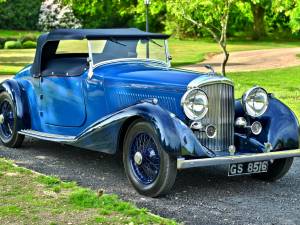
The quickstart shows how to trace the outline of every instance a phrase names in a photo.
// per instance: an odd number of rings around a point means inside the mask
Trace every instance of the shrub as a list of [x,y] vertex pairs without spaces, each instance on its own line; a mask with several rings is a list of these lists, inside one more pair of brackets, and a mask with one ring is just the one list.
[[4,38],[0,38],[0,49],[3,49],[4,47],[4,45],[7,40]]
[[4,47],[6,49],[21,49],[22,47],[22,45],[20,41],[6,41]]
[[31,34],[25,34],[27,35],[20,36],[19,41],[22,43],[29,41],[36,42],[37,40],[37,35]]
[[37,44],[36,42],[32,41],[25,41],[22,45],[24,49],[32,49],[36,48]]

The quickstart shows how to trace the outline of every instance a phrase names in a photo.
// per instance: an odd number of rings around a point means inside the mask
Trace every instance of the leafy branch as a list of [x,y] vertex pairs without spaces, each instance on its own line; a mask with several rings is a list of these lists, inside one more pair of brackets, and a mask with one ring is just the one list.
[[219,45],[222,51],[224,56],[222,64],[222,73],[225,77],[226,73],[226,65],[228,61],[229,57],[229,53],[227,50],[227,30],[230,10],[234,0],[214,0],[208,1],[198,0],[194,1],[188,0],[183,1],[177,0],[173,0],[170,7],[175,15],[179,14],[186,20],[190,22],[199,29],[201,29],[209,33],[213,38]]

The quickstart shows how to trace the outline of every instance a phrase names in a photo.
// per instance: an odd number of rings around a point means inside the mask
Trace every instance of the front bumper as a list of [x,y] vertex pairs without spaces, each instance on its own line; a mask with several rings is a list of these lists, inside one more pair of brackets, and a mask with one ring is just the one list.
[[177,169],[182,169],[198,167],[203,167],[217,165],[223,165],[235,163],[241,163],[255,161],[259,161],[270,160],[286,158],[296,157],[300,157],[300,149],[297,149],[293,150],[277,151],[273,152],[263,153],[247,154],[231,156],[226,156],[209,158],[195,159],[187,160],[184,158],[178,158],[177,161]]

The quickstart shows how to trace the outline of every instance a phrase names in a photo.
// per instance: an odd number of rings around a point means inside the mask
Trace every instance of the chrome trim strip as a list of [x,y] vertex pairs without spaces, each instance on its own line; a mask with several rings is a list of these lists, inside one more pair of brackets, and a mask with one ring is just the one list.
[[188,85],[188,89],[198,88],[203,86],[215,84],[228,84],[234,86],[234,82],[229,79],[225,77],[221,76],[199,76],[199,77],[191,81]]
[[58,142],[62,143],[62,142],[66,143],[70,143],[76,141],[76,137],[74,136],[67,136],[63,135],[55,134],[46,133],[33,130],[22,130],[18,132],[20,134],[44,140]]
[[163,66],[168,67],[168,64],[162,61],[153,59],[139,58],[119,58],[121,59],[117,59],[109,60],[97,63],[93,66],[93,68],[97,68],[97,67],[109,64],[121,62],[126,62],[130,63],[135,62],[147,62],[159,64]]
[[255,161],[271,160],[285,158],[296,157],[300,157],[300,149],[296,149],[294,150],[278,151],[274,152],[264,153],[250,154],[231,156],[220,157],[208,158],[198,159],[186,160],[183,158],[178,158],[177,161],[177,169],[182,169],[198,167],[203,167],[217,165],[224,165],[234,163],[241,163]]

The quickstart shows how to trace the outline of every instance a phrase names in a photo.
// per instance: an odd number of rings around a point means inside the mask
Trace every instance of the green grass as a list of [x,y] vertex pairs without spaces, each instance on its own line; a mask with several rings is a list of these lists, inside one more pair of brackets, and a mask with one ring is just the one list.
[[101,194],[95,192],[89,189],[79,187],[73,182],[64,182],[55,177],[46,176],[34,173],[26,169],[14,166],[11,162],[0,158],[0,223],[11,224],[105,224],[176,224],[176,222],[171,220],[165,219],[150,213],[145,209],[138,209],[133,204],[122,201],[115,195]]
[[228,77],[234,80],[235,86],[235,90],[236,98],[240,98],[245,91],[254,85],[258,85],[265,88],[269,92],[275,94],[275,97],[281,100],[293,110],[298,118],[300,119],[300,67],[292,67],[288,68],[253,72],[245,72],[229,73]]
[[38,35],[41,33],[37,31],[29,31],[13,30],[1,30],[0,28],[0,38],[5,38],[12,37],[17,38],[23,35],[29,35],[27,34],[34,35]]
[[25,66],[33,62],[34,54],[35,51],[32,49],[18,49],[16,50],[0,50],[0,75],[8,75],[15,74]]

